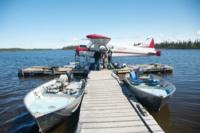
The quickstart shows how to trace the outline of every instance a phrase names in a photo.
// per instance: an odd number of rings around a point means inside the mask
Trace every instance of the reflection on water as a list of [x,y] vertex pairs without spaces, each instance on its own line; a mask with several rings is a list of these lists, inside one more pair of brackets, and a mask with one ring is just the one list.
[[[129,64],[159,63],[170,65],[174,67],[174,71],[172,75],[163,76],[165,79],[171,82],[175,85],[177,89],[173,97],[170,99],[168,104],[162,108],[160,112],[152,114],[157,121],[166,132],[200,132],[200,102],[199,104],[200,98],[200,50],[166,50],[162,52],[162,57],[136,57],[114,58],[114,60]],[[74,52],[72,51],[52,50],[54,51],[44,51],[4,52],[0,52],[0,132],[38,132],[38,128],[33,118],[27,111],[23,103],[23,99],[26,94],[32,89],[46,82],[51,78],[39,78],[19,79],[17,76],[18,69],[22,67],[27,67],[35,65],[44,65],[53,66],[64,65],[74,60]],[[49,132],[74,132],[78,118],[78,110],[77,112],[53,129]]]
[[[162,128],[166,129],[167,128],[170,127],[171,124],[170,120],[171,118],[170,117],[170,113],[169,108],[167,103],[161,110],[159,113],[152,112],[151,114],[153,115],[155,119],[159,124]],[[168,132],[172,132],[170,129],[170,128],[168,130]]]

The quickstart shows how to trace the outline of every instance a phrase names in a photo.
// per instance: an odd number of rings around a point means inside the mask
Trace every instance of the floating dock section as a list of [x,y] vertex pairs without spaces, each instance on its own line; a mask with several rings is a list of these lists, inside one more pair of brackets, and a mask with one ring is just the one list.
[[79,133],[118,133],[133,132],[131,133],[138,132],[155,132],[157,133],[164,132],[154,119],[130,94],[127,88],[120,87],[119,81],[116,76],[112,75],[112,71],[106,70],[100,71],[91,71],[88,76],[88,82],[86,88],[86,93],[84,96],[80,110],[79,123],[77,131]]
[[128,69],[129,68],[132,70],[137,71],[138,68],[142,68],[143,72],[146,73],[163,73],[161,74],[172,73],[173,71],[173,67],[167,65],[156,63],[154,64],[142,64],[128,65]]
[[23,68],[18,71],[18,76],[21,77],[27,77],[42,76],[53,76],[62,74],[72,71],[72,68],[68,67],[55,67],[39,66],[31,66],[33,67],[25,68],[23,70]]
[[21,68],[18,72],[18,76],[21,77],[25,78],[28,77],[33,77],[50,76],[55,76],[68,73],[73,73],[75,77],[76,76],[87,77],[89,70],[80,69],[76,69],[71,67],[55,67],[39,66],[33,66],[28,68],[22,69]]
[[[76,76],[76,75],[79,76],[87,77],[89,70],[81,69],[75,69],[75,64],[73,67],[73,65],[69,67],[57,67],[39,66],[31,66],[33,67],[19,69],[18,74],[19,77],[29,77],[46,76],[54,76],[71,72]],[[138,64],[134,65],[129,65],[124,69],[120,69],[120,73],[124,73],[132,71],[132,70],[136,71],[139,69],[137,68],[142,68],[143,72],[146,73],[161,73],[165,74],[167,73],[171,73],[173,72],[173,68],[171,66],[160,64]],[[125,72],[122,72],[123,71]]]

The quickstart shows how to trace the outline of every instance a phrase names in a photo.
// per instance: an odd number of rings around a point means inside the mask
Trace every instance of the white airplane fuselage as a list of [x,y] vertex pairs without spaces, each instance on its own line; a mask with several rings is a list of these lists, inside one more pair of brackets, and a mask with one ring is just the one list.
[[156,55],[157,51],[156,52],[155,48],[142,47],[138,46],[128,46],[124,47],[114,47],[112,50],[113,54],[111,55],[116,56],[143,56],[152,55]]

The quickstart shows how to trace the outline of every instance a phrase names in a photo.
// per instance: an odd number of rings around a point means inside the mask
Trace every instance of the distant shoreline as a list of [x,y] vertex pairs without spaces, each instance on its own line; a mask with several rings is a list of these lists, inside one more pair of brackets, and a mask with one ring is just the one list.
[[40,51],[53,50],[61,50],[63,49],[58,49],[44,48],[35,48],[31,49],[21,48],[0,48],[0,52],[7,51],[12,51],[10,52],[14,51],[12,52],[21,51]]
[[172,42],[164,41],[166,42],[157,43],[155,46],[155,48],[160,49],[200,49],[200,41],[198,40],[194,40],[196,41],[184,41]]
[[[198,40],[194,40],[196,41],[180,41],[174,42],[164,41],[160,43],[156,43],[155,46],[156,49],[178,49],[176,50],[181,49],[179,50],[184,49],[189,49],[187,50],[192,49],[200,49],[200,41]],[[75,48],[75,46],[71,45],[67,46],[65,46],[61,49],[64,50],[74,50]]]
[[70,46],[66,46],[61,49],[63,50],[75,50],[75,46],[71,45]]
[[[18,49],[14,48],[0,48],[0,52],[7,52],[5,51],[9,52],[13,52],[24,51],[41,51],[56,50],[74,50],[74,48],[69,48],[55,49],[36,49],[38,48],[32,49],[28,49],[18,48],[20,49],[16,48]],[[200,48],[166,48],[156,47],[156,49],[165,50],[196,50],[194,49],[199,50],[200,50]]]
[[[53,50],[51,51],[56,50],[68,50],[66,51],[71,50],[75,50],[73,48],[67,49],[69,48],[61,49],[26,49],[20,48],[20,49],[6,48],[0,48],[0,52],[14,52],[25,51],[29,52],[27,51],[44,51]],[[155,49],[166,50],[196,50],[194,49],[199,50],[200,50],[199,48],[159,48],[161,47]]]
[[[167,42],[167,41],[159,43],[156,43],[155,48],[158,49],[177,49],[175,50],[181,49],[179,50],[184,49],[188,50],[191,49],[200,49],[200,41],[198,40],[197,40],[193,42],[191,41],[187,41],[171,42]],[[38,51],[53,50],[75,50],[75,46],[71,45],[67,46],[65,46],[62,48],[55,49],[49,48],[29,48],[31,49],[23,48],[0,48],[0,52],[3,51],[14,51],[12,52],[19,51]]]

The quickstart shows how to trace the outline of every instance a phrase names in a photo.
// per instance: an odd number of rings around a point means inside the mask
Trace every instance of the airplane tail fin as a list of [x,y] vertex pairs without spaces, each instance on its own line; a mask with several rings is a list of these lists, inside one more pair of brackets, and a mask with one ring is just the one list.
[[154,39],[152,38],[150,42],[149,48],[155,48]]

